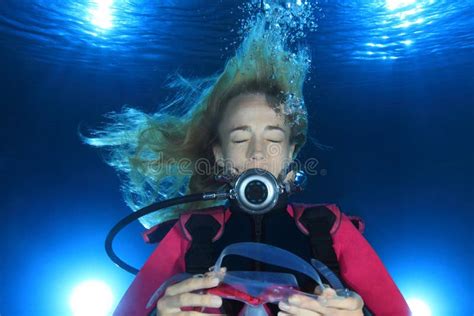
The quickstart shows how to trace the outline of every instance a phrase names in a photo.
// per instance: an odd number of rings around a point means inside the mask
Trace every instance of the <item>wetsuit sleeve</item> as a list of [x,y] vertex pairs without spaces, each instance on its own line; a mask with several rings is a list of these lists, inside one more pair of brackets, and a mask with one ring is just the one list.
[[366,306],[377,316],[401,316],[410,315],[410,310],[404,298],[383,264],[381,260],[368,242],[354,226],[346,215],[341,214],[341,219],[339,227],[333,234],[334,249],[339,262],[341,275],[347,285],[362,297]]
[[178,221],[162,240],[141,269],[124,295],[121,300],[113,315],[116,316],[134,315],[138,316],[145,315],[149,315],[152,311],[156,302],[150,308],[146,308],[148,302],[153,294],[159,287],[164,282],[172,276],[181,273],[185,271],[185,266],[184,255],[189,247],[189,242],[183,234]]

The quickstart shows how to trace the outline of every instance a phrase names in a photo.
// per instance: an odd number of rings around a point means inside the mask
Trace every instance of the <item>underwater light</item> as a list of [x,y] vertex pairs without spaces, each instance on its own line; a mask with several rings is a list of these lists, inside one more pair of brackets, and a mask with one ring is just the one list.
[[94,0],[93,7],[89,11],[91,18],[91,23],[98,27],[102,29],[109,29],[113,26],[112,22],[113,18],[112,11],[113,0]]
[[73,316],[103,316],[110,315],[114,299],[110,287],[102,281],[94,280],[88,280],[75,287],[70,297],[70,306]]
[[390,10],[394,10],[405,7],[412,4],[416,2],[416,0],[386,0],[386,7]]
[[430,316],[433,314],[432,313],[429,307],[423,300],[416,298],[412,298],[407,300],[407,302],[409,306],[412,313],[412,316]]

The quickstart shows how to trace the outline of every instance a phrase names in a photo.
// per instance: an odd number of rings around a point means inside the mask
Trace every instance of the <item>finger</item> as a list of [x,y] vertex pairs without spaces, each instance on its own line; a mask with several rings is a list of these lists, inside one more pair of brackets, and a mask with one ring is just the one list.
[[219,279],[214,277],[205,277],[201,278],[193,278],[187,279],[183,281],[168,287],[165,292],[165,296],[174,296],[179,294],[186,293],[201,289],[205,289],[215,287],[220,283]]
[[[279,302],[278,307],[285,313],[290,315],[307,316],[318,316],[325,315],[316,311],[310,310],[293,305],[289,305],[284,302]],[[280,315],[280,314],[281,313],[277,314]]]
[[204,295],[191,293],[185,293],[177,295],[163,298],[164,302],[162,304],[161,309],[172,309],[184,307],[214,307],[216,308],[222,306],[222,300],[219,296],[207,294]]
[[206,271],[205,276],[210,277],[223,277],[227,270],[227,268],[225,267],[221,267],[219,271],[213,271],[214,267],[211,267],[209,272],[207,272]]
[[323,284],[324,288],[320,288],[322,287],[318,285],[315,289],[314,292],[314,294],[319,295],[323,294],[324,289],[329,288],[331,287],[327,284]]
[[358,294],[354,293],[349,297],[339,297],[329,298],[327,299],[325,304],[324,305],[329,308],[335,308],[354,311],[362,308],[364,304],[362,299]]
[[291,316],[291,314],[285,313],[287,312],[279,311],[277,315],[278,316]]
[[[215,266],[211,266],[213,267],[209,268],[209,272],[206,272],[206,276],[209,273],[216,272],[215,270]],[[219,273],[220,272],[226,272],[227,270],[227,268],[225,267],[220,267]]]
[[325,288],[324,287],[322,294],[321,292],[321,297],[326,298],[332,298],[337,297],[337,294],[335,290],[329,287]]
[[[179,309],[178,309],[174,311],[167,311],[167,313],[173,313],[173,315],[178,316],[207,316],[211,315],[207,313],[203,313],[195,311],[182,311]],[[229,316],[226,314],[211,314],[214,316]],[[159,312],[157,315],[162,315],[163,312]]]
[[288,300],[290,307],[294,306],[295,307],[308,310],[319,313],[326,314],[327,310],[325,306],[319,302],[317,298],[303,295],[291,295]]
[[[176,313],[176,316],[208,316],[211,315],[207,313],[203,313],[194,311],[185,312],[181,311],[181,312]],[[228,316],[225,314],[211,314],[214,316]]]

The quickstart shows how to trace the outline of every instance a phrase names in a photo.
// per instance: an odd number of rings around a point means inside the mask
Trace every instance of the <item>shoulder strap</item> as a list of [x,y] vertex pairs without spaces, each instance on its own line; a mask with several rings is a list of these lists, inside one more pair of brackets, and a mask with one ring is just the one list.
[[187,230],[192,237],[192,241],[190,249],[186,253],[185,257],[186,267],[186,272],[193,274],[203,273],[214,264],[214,252],[212,244],[213,239],[219,230],[220,226],[219,224],[212,215],[204,214],[194,214],[187,222],[185,225]]
[[186,253],[185,257],[186,267],[186,272],[193,274],[197,274],[207,272],[209,267],[213,266],[215,257],[213,242],[219,239],[223,233],[226,219],[227,209],[222,206],[218,206],[207,209],[198,210],[184,214],[179,219],[184,236],[191,242],[191,246]]
[[299,216],[295,216],[295,220],[299,221],[303,225],[306,230],[310,240],[313,256],[317,259],[321,261],[331,269],[336,275],[340,275],[340,270],[336,255],[333,248],[333,242],[331,232],[338,218],[329,208],[324,205],[311,206],[313,207],[304,208]]
[[214,263],[212,261],[214,257],[212,243],[220,238],[223,233],[225,221],[228,217],[227,207],[222,206],[217,206],[204,209],[200,209],[191,211],[181,214],[178,220],[172,220],[164,222],[145,231],[142,235],[146,243],[159,243],[177,221],[184,238],[192,243],[185,256],[186,272],[194,274],[198,273],[202,273],[208,269]]
[[[332,235],[338,230],[343,216],[336,204],[310,204],[294,203],[289,210],[295,221],[296,225],[305,235],[309,236],[313,254],[315,258],[321,261],[329,267],[334,272],[339,276],[339,266],[336,255],[334,251]],[[363,221],[360,217],[352,216],[347,216],[353,225],[358,229],[360,233],[363,233],[365,226]]]
[[143,238],[146,243],[148,243],[152,244],[160,242],[172,228],[176,223],[178,219],[174,219],[172,220],[166,221],[157,225],[154,226],[149,229],[146,230],[142,235]]
[[[309,236],[313,254],[315,257],[327,265],[338,277],[341,281],[340,269],[336,254],[334,253],[332,234],[338,229],[341,219],[341,213],[336,205],[316,205],[312,206],[303,204],[292,205],[294,211],[293,216],[298,227],[302,232]],[[360,233],[363,233],[365,226],[363,221],[360,217],[352,216],[348,216],[352,224],[358,229]],[[364,305],[363,312],[363,316],[372,316],[371,311]]]

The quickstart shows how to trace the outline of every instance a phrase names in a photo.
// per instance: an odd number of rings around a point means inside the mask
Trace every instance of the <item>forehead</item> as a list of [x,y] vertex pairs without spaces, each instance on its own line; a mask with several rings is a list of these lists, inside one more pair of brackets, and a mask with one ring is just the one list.
[[264,94],[259,93],[257,94],[243,94],[231,99],[227,105],[220,123],[220,129],[229,130],[239,125],[246,125],[255,126],[255,127],[268,125],[279,126],[285,130],[290,129],[286,125],[284,116],[273,109],[273,105],[268,102]]

